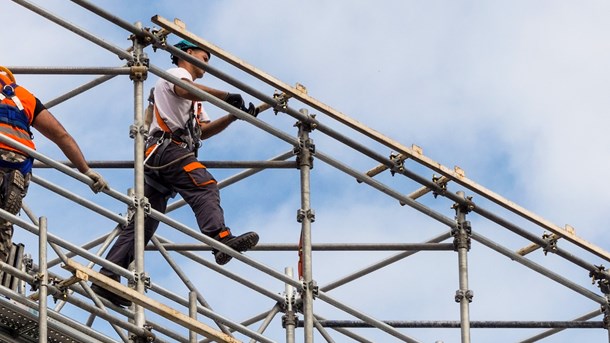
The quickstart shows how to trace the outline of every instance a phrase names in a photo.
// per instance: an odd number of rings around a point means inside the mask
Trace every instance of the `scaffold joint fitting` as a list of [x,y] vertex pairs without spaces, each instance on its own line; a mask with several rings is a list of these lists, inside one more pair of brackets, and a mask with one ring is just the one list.
[[284,308],[286,311],[291,310],[292,310],[294,306],[296,303],[296,295],[294,291],[291,293],[285,293],[284,298],[284,304],[280,304],[280,307]]
[[133,205],[129,205],[129,211],[135,212],[135,210],[139,207],[143,208],[144,210],[145,215],[149,215],[151,212],[151,207],[149,202],[147,198],[145,197],[144,197],[140,199],[134,197],[133,200]]
[[392,161],[393,165],[391,169],[390,170],[391,175],[393,176],[397,173],[403,173],[405,169],[404,164],[405,158],[398,154],[391,153],[390,156],[390,160]]
[[543,248],[544,255],[545,255],[549,252],[555,253],[556,252],[558,248],[557,246],[558,240],[557,236],[547,232],[545,232],[542,237],[545,240],[546,244]]
[[594,266],[597,268],[594,270],[590,271],[589,275],[592,279],[592,284],[593,284],[597,281],[599,289],[607,296],[610,295],[610,282],[606,273],[605,267],[602,265],[598,265],[600,266]]
[[434,198],[436,198],[440,195],[444,195],[446,193],[447,189],[447,183],[443,177],[441,176],[433,175],[432,178],[432,182],[433,182],[438,185],[438,189],[433,190],[432,195],[433,193]]
[[150,277],[147,273],[143,272],[139,274],[138,273],[134,273],[134,279],[132,280],[128,280],[128,286],[135,289],[138,282],[140,281],[142,282],[144,286],[144,290],[146,291],[151,288],[151,281]]
[[299,145],[294,147],[293,152],[296,157],[296,162],[297,168],[304,166],[308,166],[311,170],[313,167],[313,157],[315,154],[315,145],[311,139],[307,139],[305,140],[300,140]]
[[39,272],[33,275],[33,279],[31,285],[31,290],[33,291],[37,291],[41,285],[43,278],[43,274]]
[[314,298],[315,298],[318,296],[319,292],[319,288],[315,280],[312,280],[308,282],[303,281],[302,286],[302,292],[305,292],[309,290],[311,291]]
[[305,218],[306,218],[312,222],[312,223],[315,222],[315,211],[312,209],[305,210],[301,209],[300,208],[297,212],[297,222],[302,223]]
[[463,213],[463,214],[467,214],[473,210],[474,210],[475,206],[473,202],[472,201],[473,197],[472,196],[468,196],[463,199],[463,202],[457,203],[456,203],[451,207],[454,209]]
[[454,247],[454,251],[458,251],[458,249],[465,249],[470,250],[471,246],[471,238],[472,230],[471,226],[470,221],[464,221],[462,222],[458,222],[451,232],[454,237],[454,242],[453,240]]
[[469,303],[471,303],[473,299],[473,291],[471,290],[465,290],[467,291],[461,290],[457,290],[456,293],[455,298],[455,302],[459,303],[464,299],[468,300]]
[[284,93],[281,93],[277,91],[273,93],[273,98],[276,102],[275,107],[274,105],[273,110],[276,116],[279,112],[285,112],[287,109],[288,101],[289,97]]
[[148,67],[146,66],[131,66],[130,69],[130,79],[134,81],[145,81],[147,78],[148,71]]
[[23,264],[25,271],[29,273],[33,268],[34,261],[33,260],[31,254],[25,254],[23,258]]
[[282,326],[284,329],[289,326],[296,326],[297,324],[297,317],[294,311],[289,311],[284,315],[282,317]]

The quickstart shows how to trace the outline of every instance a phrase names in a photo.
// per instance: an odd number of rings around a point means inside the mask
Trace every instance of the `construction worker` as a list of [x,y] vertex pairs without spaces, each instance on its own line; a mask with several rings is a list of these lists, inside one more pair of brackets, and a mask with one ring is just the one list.
[[[155,85],[152,100],[153,116],[147,143],[145,163],[145,187],[144,192],[152,208],[160,212],[165,212],[169,198],[179,193],[190,206],[195,214],[200,231],[239,252],[247,251],[257,244],[259,237],[255,232],[249,232],[235,237],[225,224],[223,210],[220,204],[219,190],[216,181],[203,164],[197,160],[197,152],[201,140],[209,138],[221,132],[238,118],[229,114],[212,121],[202,107],[202,99],[183,88],[163,79],[159,79]],[[168,73],[230,104],[255,116],[259,113],[252,104],[246,109],[242,95],[229,93],[192,82],[204,76],[204,70],[176,56],[172,56],[172,61],[177,67],[167,70]],[[134,259],[134,225],[133,220],[124,229],[108,253],[106,259],[126,269]],[[173,46],[205,63],[209,62],[210,54],[191,42],[183,40]],[[130,306],[130,301],[94,284],[91,288],[99,295],[120,306]],[[149,216],[145,220],[145,244],[150,240],[160,223]],[[229,262],[232,257],[226,253],[213,249],[216,264],[223,265]],[[106,268],[102,268],[99,272],[119,282],[121,278]]]
[[[33,127],[58,146],[79,171],[94,180],[90,187],[96,194],[107,187],[107,183],[101,175],[89,167],[77,143],[61,124],[45,107],[38,98],[37,98],[25,88],[15,83],[15,78],[7,68],[0,67],[0,84],[2,88],[0,92],[0,134],[10,138],[30,148],[35,149],[31,127]],[[0,143],[0,208],[16,215],[20,211],[23,197],[27,194],[33,162],[33,158],[26,153],[10,145]],[[13,227],[12,223],[0,218],[0,261],[6,262],[12,246]]]

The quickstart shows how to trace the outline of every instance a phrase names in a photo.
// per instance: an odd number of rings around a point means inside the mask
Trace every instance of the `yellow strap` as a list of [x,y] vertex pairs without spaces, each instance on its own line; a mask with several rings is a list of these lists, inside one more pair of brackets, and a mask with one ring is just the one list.
[[12,82],[16,82],[15,78],[11,71],[7,68],[3,66],[0,66],[0,70],[6,73],[9,78]]

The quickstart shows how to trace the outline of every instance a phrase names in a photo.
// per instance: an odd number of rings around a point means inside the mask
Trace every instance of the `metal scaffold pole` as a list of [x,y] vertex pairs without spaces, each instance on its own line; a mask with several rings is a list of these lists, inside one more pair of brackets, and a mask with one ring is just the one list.
[[[145,273],[144,264],[144,259],[145,237],[144,231],[145,211],[149,208],[147,200],[144,195],[144,173],[143,169],[144,151],[144,138],[147,133],[145,129],[143,111],[143,81],[147,78],[148,57],[143,51],[143,46],[138,37],[132,35],[133,45],[133,60],[129,63],[132,70],[130,77],[134,85],[134,123],[130,129],[130,135],[134,140],[134,196],[135,212],[134,216],[135,224],[135,288],[138,293],[144,294],[146,285],[148,278]],[[144,309],[142,306],[135,304],[135,326],[142,327],[146,324]],[[136,23],[137,27],[141,28],[141,23]]]
[[[283,320],[286,332],[286,343],[295,343],[295,335],[296,321],[297,319],[295,309],[294,307],[296,302],[295,303],[294,287],[289,284],[285,284],[285,314],[282,319]],[[292,278],[293,276],[293,269],[288,266],[285,270],[286,275]]]
[[[314,211],[310,207],[310,172],[313,167],[313,156],[315,149],[313,142],[309,137],[309,133],[312,129],[311,124],[304,122],[297,123],[299,140],[299,146],[296,148],[297,152],[297,163],[300,169],[301,191],[301,207],[298,212],[297,219],[301,224],[301,256],[302,274],[300,275],[302,279],[302,293],[304,321],[304,332],[305,342],[309,343],[313,342],[313,302],[314,294],[317,288],[312,275],[311,224],[315,219]],[[304,109],[300,112],[305,115],[308,115],[308,111]]]
[[[470,249],[471,241],[470,236],[472,231],[471,230],[470,222],[465,219],[466,215],[469,211],[468,205],[463,202],[453,205],[456,212],[456,226],[453,230],[454,240],[454,247],[458,254],[459,289],[456,293],[455,301],[460,303],[461,339],[461,343],[470,343],[470,329],[469,304],[472,300],[473,294],[468,285],[468,258],[467,254]],[[466,201],[464,192],[458,190],[457,195]]]
[[39,235],[39,266],[40,264],[39,280],[39,343],[46,343],[48,338],[47,321],[47,306],[48,284],[47,257],[47,221],[46,217],[41,217],[39,220],[39,226],[40,230]]

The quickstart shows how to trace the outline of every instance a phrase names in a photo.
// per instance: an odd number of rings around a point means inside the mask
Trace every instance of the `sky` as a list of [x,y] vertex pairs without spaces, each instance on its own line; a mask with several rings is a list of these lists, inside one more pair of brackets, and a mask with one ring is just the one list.
[[[189,31],[289,85],[305,84],[309,95],[405,146],[418,145],[427,157],[449,168],[459,165],[469,179],[561,227],[567,224],[582,238],[606,250],[610,244],[607,232],[609,184],[603,180],[610,165],[609,123],[610,44],[608,40],[610,3],[602,1],[397,1],[237,1],[131,1],[106,0],[90,2],[124,20],[153,28],[152,15],[182,19]],[[314,243],[419,243],[449,231],[448,227],[316,159],[311,174],[311,205],[317,215],[311,229]],[[457,253],[424,251],[333,290],[328,295],[379,320],[459,320],[459,305],[453,301],[458,284]],[[600,308],[595,302],[473,241],[469,256],[469,288],[475,293],[469,314],[473,321],[529,321],[570,320]],[[77,141],[89,161],[133,160],[134,151],[128,128],[133,122],[133,83],[125,76],[120,76],[50,109]],[[16,33],[0,51],[0,65],[27,67],[119,67],[126,61],[12,1],[0,0],[0,19]],[[298,170],[267,170],[221,190],[227,224],[237,233],[256,229],[263,243],[297,243],[301,227],[295,218],[300,205]],[[24,202],[39,216],[48,216],[50,233],[81,245],[110,231],[116,224],[33,183]],[[217,312],[239,322],[272,308],[274,301],[188,260],[172,254]],[[267,160],[293,149],[291,145],[244,121],[239,121],[204,144],[199,156],[203,161]],[[68,0],[30,1],[119,48],[130,47],[129,33]],[[399,252],[313,252],[313,277],[321,287]],[[97,77],[93,75],[16,75],[17,80],[46,103]],[[316,130],[311,134],[317,150],[356,170],[365,172],[379,163]],[[529,258],[591,292],[601,294],[585,270],[540,249]],[[116,213],[126,213],[125,205],[104,194],[93,195],[87,187],[54,170],[34,169],[34,173]],[[515,252],[530,242],[473,212],[469,215],[473,231]],[[381,155],[390,156],[391,150],[295,100],[290,100],[289,107],[309,110],[319,121]],[[472,342],[518,342],[540,333],[538,329],[471,329]],[[146,264],[153,281],[186,297],[185,288],[156,253],[146,253]],[[476,203],[539,237],[544,230],[452,182],[449,192],[465,191]],[[421,342],[460,342],[459,329],[400,329],[401,333]],[[549,337],[543,342],[605,342],[609,334],[603,329],[573,329]],[[284,293],[284,284],[234,260],[226,268],[276,293]],[[278,271],[297,267],[296,252],[251,252],[247,255]],[[271,97],[276,90],[213,56],[210,64]],[[99,169],[113,189],[124,192],[133,184],[132,170]],[[421,187],[413,180],[386,172],[376,179],[404,195]],[[270,112],[261,113],[259,120],[296,137],[295,118]],[[453,220],[453,201],[428,194],[419,202]],[[560,239],[559,246],[590,264],[607,265],[601,258]],[[315,313],[329,319],[356,319],[318,299],[314,304]],[[243,94],[246,101],[261,102],[251,95],[208,74],[200,82],[219,89]],[[59,149],[35,131],[38,151],[54,159],[65,160]],[[36,236],[17,228],[14,239],[36,257]],[[395,342],[397,338],[373,329],[352,330],[373,342]],[[146,48],[151,63],[162,69],[171,67],[168,53]],[[194,240],[162,224],[156,233],[175,242],[190,243]],[[189,208],[180,208],[169,215],[196,230],[195,220]],[[285,336],[278,315],[264,335],[281,343]],[[404,166],[429,180],[435,173],[409,160]],[[237,169],[211,169],[219,182],[241,171]],[[87,317],[69,305],[62,311],[75,318]],[[112,336],[108,325],[98,320],[93,327]],[[225,113],[211,105],[206,108],[213,119]],[[144,87],[146,93],[158,78],[150,73]],[[350,340],[330,330],[337,343]],[[210,261],[210,252],[197,253]],[[304,338],[299,328],[297,342]]]

